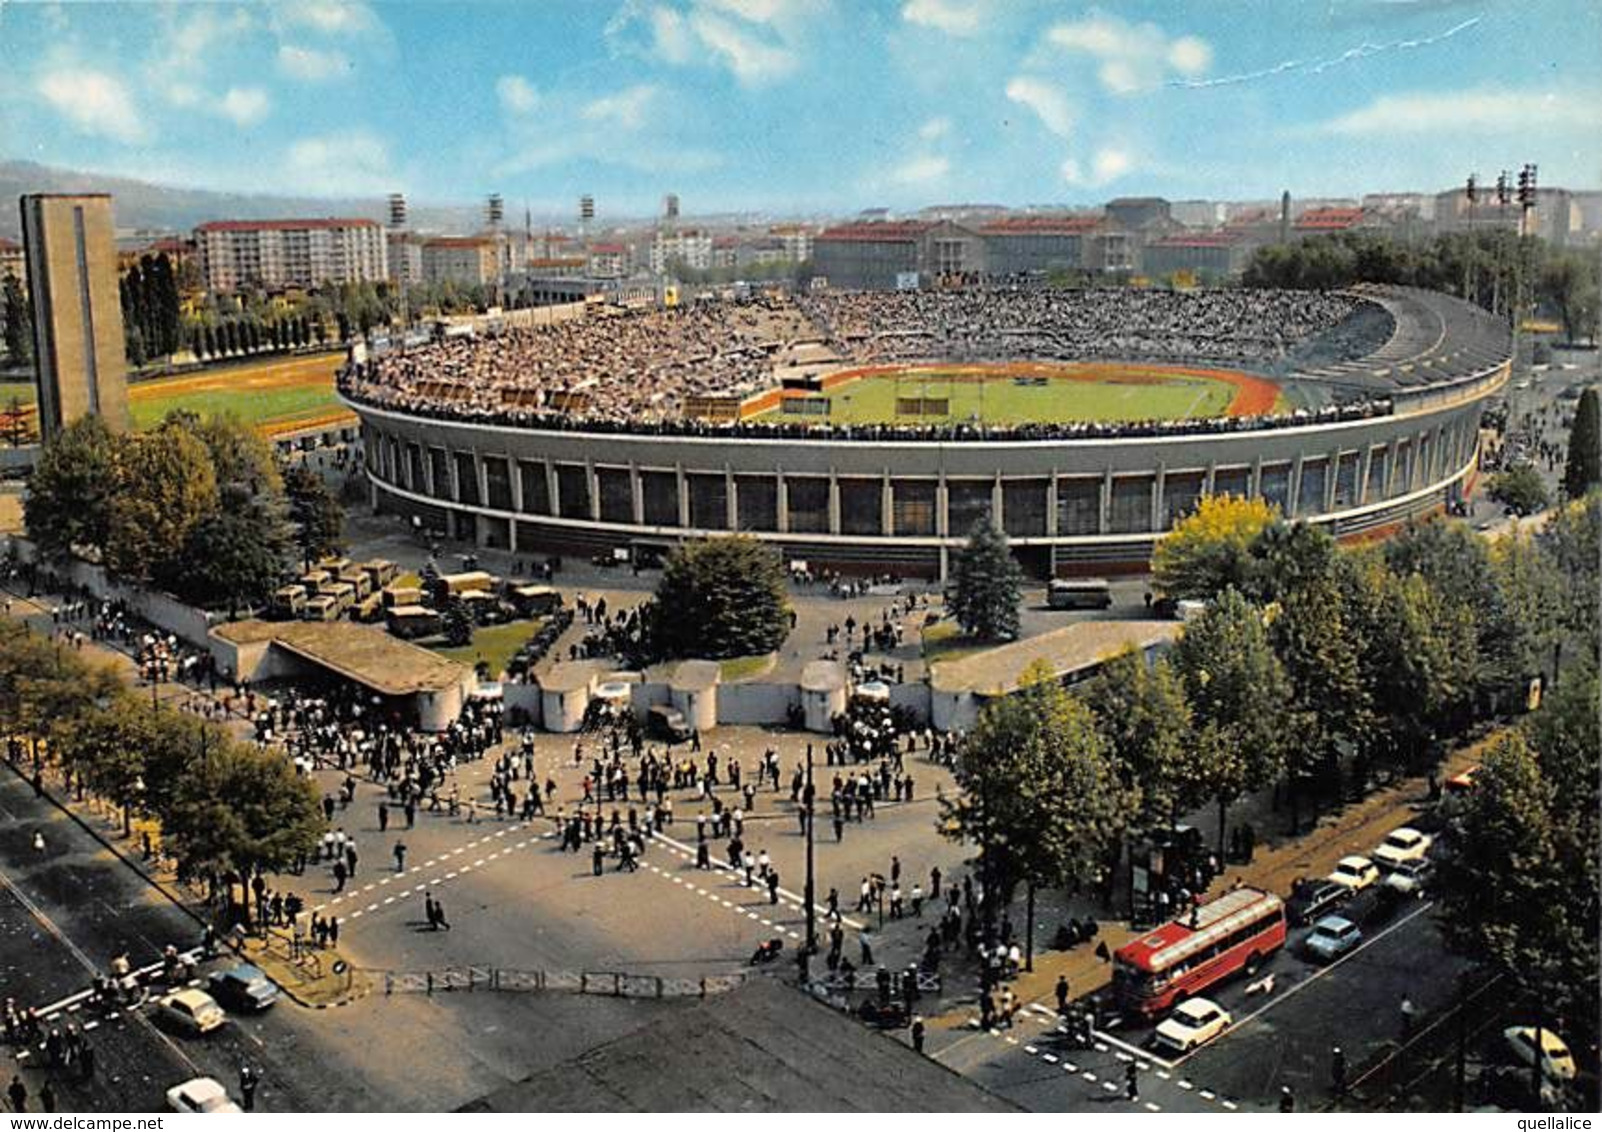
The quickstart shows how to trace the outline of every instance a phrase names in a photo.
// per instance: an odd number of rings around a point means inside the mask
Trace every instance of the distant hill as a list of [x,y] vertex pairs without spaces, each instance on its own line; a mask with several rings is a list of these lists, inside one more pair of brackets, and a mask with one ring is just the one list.
[[[16,201],[22,194],[36,192],[110,192],[114,197],[115,220],[118,230],[188,231],[203,221],[219,219],[306,216],[353,216],[385,221],[388,207],[384,199],[299,197],[233,193],[172,187],[105,174],[62,169],[24,161],[0,160],[0,235],[17,238],[21,229]],[[473,229],[482,221],[479,206],[418,206],[410,206],[410,223],[418,229],[459,232]]]

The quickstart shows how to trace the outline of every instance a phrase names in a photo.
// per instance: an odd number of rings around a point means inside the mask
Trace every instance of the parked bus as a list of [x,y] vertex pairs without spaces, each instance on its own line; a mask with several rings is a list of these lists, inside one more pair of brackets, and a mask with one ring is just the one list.
[[1087,578],[1083,579],[1056,579],[1049,582],[1047,598],[1049,607],[1053,609],[1107,609],[1112,603],[1109,583],[1104,579]]
[[1212,986],[1242,971],[1251,974],[1286,941],[1285,905],[1278,896],[1245,886],[1231,891],[1119,948],[1114,957],[1114,988],[1121,1007],[1149,1017],[1161,1014],[1183,999],[1204,993]]

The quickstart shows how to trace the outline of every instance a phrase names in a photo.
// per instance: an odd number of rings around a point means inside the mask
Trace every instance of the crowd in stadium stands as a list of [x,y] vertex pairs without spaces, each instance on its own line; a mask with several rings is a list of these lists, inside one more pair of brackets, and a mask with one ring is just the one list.
[[690,398],[740,399],[778,385],[805,348],[832,366],[921,361],[1066,361],[1100,357],[1126,360],[1202,362],[1268,367],[1312,336],[1328,333],[1363,307],[1361,300],[1347,294],[1283,291],[1117,292],[993,289],[952,291],[831,292],[615,314],[481,338],[455,338],[373,358],[341,372],[341,390],[355,401],[422,416],[558,430],[833,439],[922,439],[1064,438],[1241,430],[1337,420],[1390,411],[1383,399],[1273,417],[1004,425],[956,422],[909,425],[828,425],[767,420],[711,421],[690,410]]

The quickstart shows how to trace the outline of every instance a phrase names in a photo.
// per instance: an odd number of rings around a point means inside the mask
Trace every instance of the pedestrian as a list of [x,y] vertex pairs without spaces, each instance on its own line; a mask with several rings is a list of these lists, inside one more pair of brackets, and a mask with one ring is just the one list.
[[1282,1113],[1293,1113],[1295,1110],[1295,1100],[1293,1092],[1289,1085],[1282,1085],[1280,1090],[1279,1101],[1279,1111]]
[[27,1105],[28,1091],[19,1075],[14,1074],[11,1082],[7,1090],[7,1094],[14,1111],[21,1113],[27,1111]]
[[1339,1045],[1332,1047],[1331,1062],[1331,1077],[1333,1089],[1337,1096],[1345,1095],[1347,1083],[1347,1067],[1345,1053]]
[[377,810],[380,833],[387,831],[389,820],[389,808],[386,802],[379,802]]
[[770,868],[767,877],[767,885],[769,893],[770,905],[778,905],[779,875],[777,871]]
[[341,892],[345,885],[347,878],[347,869],[343,860],[335,860],[333,867],[333,875],[336,883],[333,891],[337,893]]
[[244,1112],[254,1112],[255,1096],[259,1078],[249,1065],[242,1065],[239,1072],[239,1085]]
[[1401,1018],[1402,1038],[1404,1043],[1410,1041],[1413,1033],[1417,1010],[1410,997],[1404,994],[1400,1004],[1399,1010]]
[[56,1096],[48,1079],[43,1085],[40,1091],[39,1096],[42,1111],[46,1113],[54,1113],[56,1109]]
[[873,965],[873,955],[870,937],[865,927],[859,933],[859,939],[860,959],[859,966],[865,968]]
[[46,848],[46,843],[42,831],[36,830],[33,835],[32,842],[32,846],[35,852],[43,853]]
[[394,845],[393,852],[396,864],[396,873],[404,873],[405,869],[405,859],[407,847],[404,841],[398,841]]
[[438,930],[438,924],[435,901],[433,899],[431,893],[425,893],[425,917],[430,930]]
[[592,875],[599,877],[603,875],[604,867],[604,853],[601,843],[597,842],[594,847],[592,853]]
[[1139,1074],[1138,1066],[1132,1061],[1126,1065],[1125,1074],[1125,1081],[1126,1099],[1132,1102],[1139,1099],[1139,1086],[1138,1082]]
[[911,1038],[913,1047],[916,1053],[922,1054],[924,1050],[925,1032],[925,1024],[922,1016],[914,1016],[911,1027]]
[[1066,1015],[1069,992],[1069,983],[1065,975],[1059,975],[1055,985],[1054,992],[1059,1016]]
[[447,931],[451,930],[451,926],[446,918],[445,912],[442,902],[435,900],[435,917],[438,925]]

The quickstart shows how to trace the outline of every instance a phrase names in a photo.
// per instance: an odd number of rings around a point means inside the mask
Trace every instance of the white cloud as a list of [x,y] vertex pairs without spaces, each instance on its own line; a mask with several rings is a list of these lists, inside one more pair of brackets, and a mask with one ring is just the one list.
[[387,146],[376,136],[362,129],[355,129],[347,132],[300,139],[289,146],[284,167],[286,180],[300,192],[357,195],[383,193],[397,188],[397,175],[393,170]]
[[939,116],[926,121],[919,129],[917,134],[923,141],[932,142],[941,140],[951,132],[952,123],[949,117]]
[[1073,105],[1061,89],[1044,80],[1027,76],[1016,76],[1008,84],[1005,92],[1008,99],[1031,110],[1048,130],[1060,137],[1068,137],[1072,132],[1076,116]]
[[717,66],[728,70],[742,86],[757,87],[788,77],[799,69],[803,45],[817,16],[828,9],[827,0],[627,0],[605,27],[605,35],[614,52],[627,53],[679,66],[699,64]]
[[937,30],[954,36],[968,36],[976,34],[982,28],[984,13],[979,4],[963,0],[907,0],[901,10],[902,19],[908,23]]
[[1055,25],[1046,32],[1046,44],[1063,51],[1090,55],[1099,62],[1098,78],[1104,88],[1116,94],[1128,94],[1159,85],[1170,71],[1189,78],[1204,73],[1212,63],[1212,48],[1206,41],[1194,36],[1170,37],[1154,23],[1132,24],[1116,16],[1093,11],[1082,19]]
[[787,47],[764,38],[752,29],[709,9],[702,9],[692,13],[689,19],[690,26],[705,48],[726,65],[742,85],[755,86],[785,77],[796,69],[798,62],[796,54]]
[[340,0],[296,0],[296,2],[281,4],[274,12],[286,25],[304,27],[327,35],[350,35],[368,32],[380,28],[381,24],[373,10],[363,3]]
[[46,72],[37,79],[36,91],[80,133],[101,136],[126,144],[140,143],[149,139],[150,131],[136,107],[131,92],[118,78],[108,73],[88,68],[64,66]]
[[1133,168],[1133,158],[1125,151],[1113,148],[1104,148],[1097,151],[1092,158],[1090,172],[1086,174],[1078,161],[1072,158],[1065,159],[1058,169],[1064,182],[1074,186],[1092,188],[1103,186],[1127,174]]
[[539,93],[526,79],[518,75],[504,75],[497,80],[496,91],[499,101],[506,112],[516,114],[526,114],[532,112],[539,103]]
[[651,107],[659,92],[657,87],[647,84],[640,84],[626,89],[616,94],[602,97],[585,104],[580,111],[580,116],[587,121],[605,123],[630,131],[639,130],[649,120]]
[[260,88],[247,88],[231,87],[218,104],[218,111],[240,127],[247,127],[263,119],[270,111],[270,100],[266,91]]
[[1508,134],[1557,129],[1602,127],[1602,91],[1569,92],[1480,88],[1482,89],[1438,92],[1415,92],[1380,96],[1362,108],[1310,127],[1312,132],[1357,137],[1486,132]]
[[898,184],[910,186],[922,186],[943,180],[950,172],[950,161],[946,157],[937,155],[920,155],[904,161],[890,172],[889,180]]
[[342,52],[335,50],[325,50],[285,43],[278,48],[277,65],[280,72],[293,79],[308,82],[322,82],[347,74],[350,68],[349,58]]

